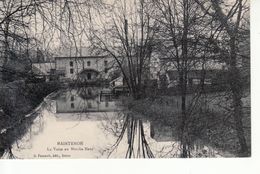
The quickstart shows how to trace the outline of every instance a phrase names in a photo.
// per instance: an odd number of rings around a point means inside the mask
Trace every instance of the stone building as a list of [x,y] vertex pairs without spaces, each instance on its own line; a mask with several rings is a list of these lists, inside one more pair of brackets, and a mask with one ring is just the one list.
[[109,73],[111,70],[113,66],[113,58],[106,56],[80,56],[74,57],[69,56],[65,57],[55,57],[56,69],[56,73],[59,77],[60,80],[79,80],[84,82],[85,81],[95,81],[98,79],[108,79],[109,77]]

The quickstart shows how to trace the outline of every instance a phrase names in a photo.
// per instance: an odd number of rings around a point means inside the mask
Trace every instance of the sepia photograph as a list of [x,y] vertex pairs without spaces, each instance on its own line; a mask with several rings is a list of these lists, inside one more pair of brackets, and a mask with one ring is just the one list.
[[254,155],[251,151],[251,120],[250,15],[250,0],[244,0],[0,0],[0,160],[23,159],[97,159],[192,158],[250,158]]

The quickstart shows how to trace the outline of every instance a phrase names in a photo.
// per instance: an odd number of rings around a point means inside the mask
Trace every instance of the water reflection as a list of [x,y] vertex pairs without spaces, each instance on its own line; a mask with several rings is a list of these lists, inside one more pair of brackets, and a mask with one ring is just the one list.
[[31,148],[32,144],[32,140],[33,136],[36,136],[42,133],[44,128],[44,121],[42,111],[43,108],[48,108],[48,106],[43,102],[35,111],[30,114],[26,115],[25,118],[18,121],[11,127],[6,127],[8,128],[3,129],[0,135],[0,142],[1,152],[0,156],[3,158],[13,159],[18,158],[23,158],[18,155],[19,156],[17,156],[14,149],[19,149],[19,151],[25,149]]
[[[35,112],[24,119],[16,126],[5,131],[5,133],[1,133],[1,146],[2,150],[0,155],[4,158],[88,158],[161,158],[184,157],[214,157],[223,155],[219,151],[200,141],[199,137],[200,131],[193,129],[190,125],[191,122],[196,124],[195,120],[203,124],[203,120],[199,120],[197,116],[202,114],[195,110],[197,114],[192,113],[193,117],[190,117],[185,126],[185,132],[181,128],[181,122],[177,121],[180,115],[176,114],[169,117],[152,117],[137,114],[124,108],[121,103],[119,98],[113,96],[109,90],[102,88],[90,87],[60,91],[51,97],[47,98],[43,103]],[[72,146],[62,146],[57,142],[68,142],[66,141],[78,142],[82,142],[83,146],[76,145]],[[68,151],[63,151],[68,147]]]
[[125,135],[127,138],[127,149],[125,153],[125,158],[154,158],[153,152],[152,151],[147,141],[144,129],[144,127],[142,119],[135,118],[135,117],[128,113],[125,117],[122,128],[114,145],[109,149],[108,150],[108,157],[110,157],[113,152],[118,148],[124,137]]
[[70,90],[66,92],[61,94],[59,98],[56,101],[56,111],[58,114],[61,113],[77,113],[98,112],[113,112],[121,109],[119,105],[116,101],[114,96],[113,95],[109,93],[103,94],[101,93],[102,89],[98,88],[90,87],[88,88],[83,88]]

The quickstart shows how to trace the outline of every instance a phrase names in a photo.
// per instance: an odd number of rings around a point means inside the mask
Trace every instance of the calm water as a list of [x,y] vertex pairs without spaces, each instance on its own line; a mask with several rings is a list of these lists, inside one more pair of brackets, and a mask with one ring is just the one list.
[[[25,133],[19,138],[13,142],[9,150],[4,153],[3,158],[19,158],[24,159],[41,158],[142,158],[153,157],[157,158],[180,157],[181,149],[181,144],[177,139],[175,129],[165,121],[145,118],[141,116],[137,116],[130,112],[125,110],[119,99],[111,95],[100,95],[101,88],[94,88],[77,89],[60,91],[47,97],[43,103],[37,108],[34,114],[28,115],[28,119],[32,118],[27,124]],[[205,145],[198,140],[192,147],[191,154],[194,157],[220,157],[225,155],[211,147]]]

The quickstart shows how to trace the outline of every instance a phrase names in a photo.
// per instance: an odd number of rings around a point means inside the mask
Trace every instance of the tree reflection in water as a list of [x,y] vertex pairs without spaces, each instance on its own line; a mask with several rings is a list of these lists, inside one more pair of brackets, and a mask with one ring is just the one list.
[[83,99],[83,100],[94,99],[98,96],[99,93],[98,88],[90,87],[81,87],[83,88],[78,88],[77,91],[77,95]]
[[[133,113],[122,114],[120,111],[119,116],[125,115],[123,116],[123,121],[120,126],[116,123],[107,120],[106,122],[110,122],[110,124],[103,124],[105,131],[108,131],[116,136],[117,138],[116,142],[111,146],[111,148],[106,149],[107,153],[109,158],[112,154],[118,147],[122,141],[125,136],[127,137],[127,148],[125,152],[125,158],[154,158],[154,155],[146,139],[143,123],[142,119],[136,117],[131,114]],[[108,126],[110,125],[111,127]]]
[[43,131],[44,127],[44,120],[43,118],[44,116],[42,112],[44,110],[52,111],[52,106],[47,102],[43,102],[42,104],[31,113],[25,116],[8,127],[4,129],[4,130],[0,135],[0,157],[8,159],[16,159],[21,157],[19,157],[14,155],[13,152],[13,148],[16,148],[20,150],[28,148],[29,147],[23,147],[25,146],[30,142],[31,138],[36,135]]
[[[230,156],[229,152],[224,152],[214,148],[214,144],[206,139],[208,131],[215,130],[215,126],[219,127],[222,122],[223,116],[219,113],[208,108],[206,98],[196,96],[191,99],[190,103],[187,107],[187,119],[183,122],[181,112],[172,112],[167,116],[159,113],[157,116],[152,116],[148,114],[136,117],[131,110],[126,113],[120,113],[122,122],[108,119],[104,125],[104,129],[117,138],[116,142],[108,149],[106,149],[106,153],[108,153],[108,157],[113,156],[112,154],[122,149],[122,145],[119,148],[120,144],[124,145],[127,140],[125,154],[125,158],[148,158],[179,157],[183,158],[202,157],[220,157],[223,155]],[[150,122],[150,127],[144,129],[144,122]],[[151,131],[149,137],[147,130]]]

